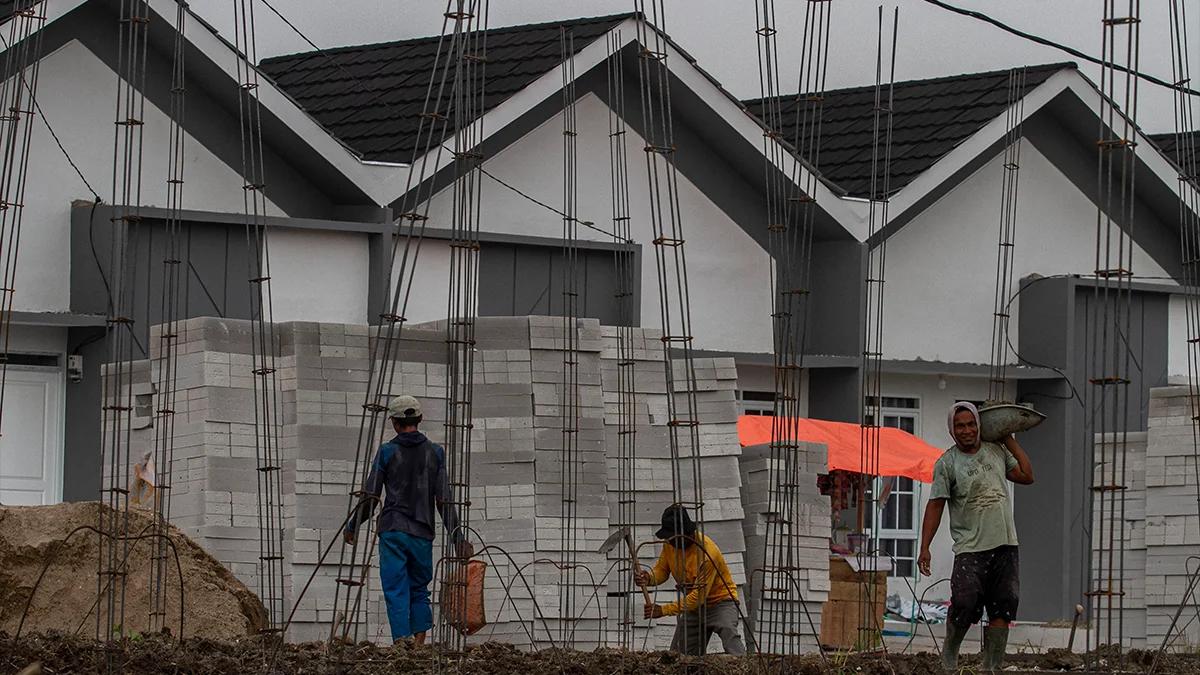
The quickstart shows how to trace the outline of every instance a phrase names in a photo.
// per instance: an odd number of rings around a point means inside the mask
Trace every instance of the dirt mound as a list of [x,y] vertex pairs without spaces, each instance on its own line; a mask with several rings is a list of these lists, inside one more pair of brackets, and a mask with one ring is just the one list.
[[[103,512],[108,523],[114,512],[102,503],[90,502],[31,507],[0,507],[0,630],[14,635],[34,585],[48,558],[53,559],[32,599],[22,632],[62,631],[95,637],[97,610],[100,614],[102,630],[123,627],[127,636],[150,632],[150,564],[156,549],[153,538],[130,541],[125,567],[124,616],[116,613],[109,619],[106,602],[96,603],[100,536],[86,529],[66,537],[79,526],[96,526]],[[184,614],[183,636],[233,640],[253,634],[265,624],[265,611],[259,599],[222,565],[172,525],[166,532],[175,546],[182,569]],[[167,629],[178,634],[180,622],[180,573],[168,546],[165,582]],[[131,509],[126,530],[131,538],[150,531],[151,515]],[[126,556],[123,542],[118,544],[119,559]]]

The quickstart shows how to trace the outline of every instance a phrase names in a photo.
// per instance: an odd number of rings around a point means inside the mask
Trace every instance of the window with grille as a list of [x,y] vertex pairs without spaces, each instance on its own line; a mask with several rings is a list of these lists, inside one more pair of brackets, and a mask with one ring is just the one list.
[[[913,479],[905,477],[880,477],[867,490],[866,498],[873,508],[868,508],[864,516],[864,528],[874,536],[876,512],[879,516],[878,536],[880,549],[893,557],[892,576],[906,577],[914,575],[919,522],[917,515],[916,483]],[[890,489],[886,501],[880,509],[875,508],[876,494],[881,494],[890,482]]]
[[775,396],[774,392],[748,391],[742,391],[738,390],[738,399],[740,414],[747,415],[774,416]]
[[[868,532],[878,536],[881,553],[889,554],[893,558],[892,576],[909,577],[915,575],[919,532],[917,483],[913,479],[905,477],[881,477],[872,482],[867,491],[867,502],[874,505],[876,499],[875,495],[887,492],[887,499],[881,508],[868,508],[864,516],[864,525]],[[882,426],[898,428],[915,435],[919,432],[920,402],[918,398],[884,396],[879,398],[879,414]],[[875,397],[867,397],[865,403],[869,411],[864,414],[864,423],[872,424],[874,420]],[[878,532],[874,521],[877,512],[879,516]]]

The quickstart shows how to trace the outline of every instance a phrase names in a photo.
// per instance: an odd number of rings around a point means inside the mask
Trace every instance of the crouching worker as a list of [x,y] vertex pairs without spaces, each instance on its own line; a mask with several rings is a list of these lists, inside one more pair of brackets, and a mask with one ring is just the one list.
[[721,552],[712,539],[699,533],[695,524],[681,505],[671,505],[662,514],[662,526],[655,535],[666,542],[657,562],[649,572],[639,569],[634,574],[634,581],[640,586],[655,586],[664,583],[670,575],[687,594],[681,602],[663,605],[651,604],[645,606],[644,618],[654,618],[677,615],[677,626],[670,646],[673,651],[690,655],[704,655],[711,634],[716,633],[722,641],[726,653],[740,655],[746,651],[736,629],[739,617],[736,587]]
[[[388,412],[396,436],[377,450],[363,489],[363,494],[378,497],[386,489],[382,510],[378,518],[380,575],[393,642],[412,637],[417,644],[423,644],[432,622],[429,585],[433,577],[433,541],[435,537],[434,512],[436,507],[460,557],[470,557],[474,551],[458,529],[458,514],[447,479],[444,449],[431,441],[417,429],[422,417],[421,406],[415,397],[404,395],[390,400]],[[354,544],[358,525],[371,517],[376,500],[368,499],[348,521],[344,534],[346,543]]]
[[1003,445],[980,440],[978,410],[971,403],[959,402],[952,406],[949,417],[950,433],[956,443],[940,457],[935,466],[932,487],[922,526],[922,541],[917,565],[923,575],[930,576],[930,544],[939,527],[944,507],[948,502],[950,509],[950,529],[955,557],[951,581],[951,599],[943,651],[943,666],[949,670],[957,669],[958,650],[970,626],[980,620],[985,609],[988,617],[982,652],[983,670],[1000,671],[1005,653],[1010,621],[1015,620],[1019,599],[1018,542],[1006,480],[1025,485],[1034,483],[1033,471],[1028,456],[1012,435],[1003,438]]

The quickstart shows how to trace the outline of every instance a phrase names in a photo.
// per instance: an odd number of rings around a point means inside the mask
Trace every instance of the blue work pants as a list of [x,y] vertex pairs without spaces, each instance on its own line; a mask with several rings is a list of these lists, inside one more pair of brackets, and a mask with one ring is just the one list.
[[432,624],[429,584],[433,577],[432,542],[400,531],[388,531],[379,533],[380,563],[380,575],[393,641],[429,630]]

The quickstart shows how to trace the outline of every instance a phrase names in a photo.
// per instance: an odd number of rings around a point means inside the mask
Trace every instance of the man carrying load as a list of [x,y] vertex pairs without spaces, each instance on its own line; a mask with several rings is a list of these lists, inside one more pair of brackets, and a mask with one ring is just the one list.
[[1007,481],[1027,485],[1034,482],[1032,466],[1028,456],[1011,434],[1003,439],[1003,446],[990,442],[981,442],[979,412],[972,403],[958,402],[952,406],[949,415],[949,429],[955,443],[936,463],[931,491],[922,526],[922,541],[917,565],[923,575],[930,576],[930,544],[939,527],[945,504],[950,505],[950,528],[955,556],[951,582],[951,599],[943,651],[943,665],[948,671],[957,669],[958,650],[970,626],[980,620],[986,607],[989,622],[986,628],[982,653],[984,670],[997,671],[1001,669],[1006,647],[1010,622],[1015,619],[1019,600],[1018,544]]

